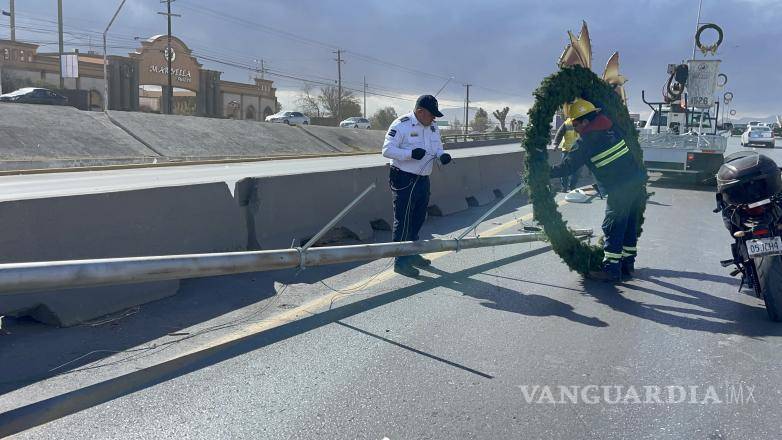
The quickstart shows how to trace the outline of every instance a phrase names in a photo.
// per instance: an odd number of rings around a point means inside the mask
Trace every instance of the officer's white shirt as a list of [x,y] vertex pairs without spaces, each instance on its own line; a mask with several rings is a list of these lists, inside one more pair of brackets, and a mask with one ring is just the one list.
[[[390,159],[390,164],[406,172],[425,176],[431,174],[434,161],[438,159],[444,152],[439,129],[434,122],[428,127],[422,125],[411,112],[396,119],[390,126],[385,138],[382,150],[382,155]],[[412,159],[411,154],[414,148],[423,148],[427,152],[421,160]]]

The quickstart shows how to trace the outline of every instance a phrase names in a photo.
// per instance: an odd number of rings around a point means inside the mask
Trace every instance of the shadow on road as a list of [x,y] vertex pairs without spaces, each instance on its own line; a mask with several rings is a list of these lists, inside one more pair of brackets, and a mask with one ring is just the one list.
[[[435,279],[428,279],[413,285],[353,302],[254,334],[203,349],[145,368],[69,392],[14,409],[0,414],[0,438],[26,430],[153,386],[202,369],[241,355],[345,319],[350,317],[429,290],[441,286],[449,286],[456,282],[463,282],[468,277],[547,252],[551,248],[545,247],[470,268]],[[527,306],[542,307],[546,316],[559,313],[574,319],[582,319],[566,306],[540,302],[536,299],[530,299]],[[520,310],[523,306],[513,305],[514,310]],[[518,292],[508,291],[509,295],[518,295]]]
[[[768,320],[765,310],[761,307],[749,305],[683,286],[675,282],[677,278],[722,283],[738,287],[738,282],[733,278],[705,273],[649,268],[637,270],[636,279],[625,284],[613,285],[588,280],[584,280],[584,288],[587,293],[612,309],[633,316],[676,328],[722,334],[733,334],[751,337],[782,336],[782,326]],[[681,303],[683,306],[654,304],[646,302],[637,301],[631,297],[636,291],[657,296],[668,301]],[[650,283],[657,288],[649,287]],[[695,316],[682,316],[682,314]]]
[[[270,304],[281,284],[317,284],[323,280],[345,273],[367,263],[358,262],[312,268],[299,272],[292,270],[253,273],[184,280],[177,294],[171,297],[145,304],[96,323],[67,328],[57,328],[41,324],[29,319],[6,319],[0,334],[3,356],[0,366],[0,395],[71,370],[80,368],[127,350],[144,349],[149,342],[164,339],[163,343],[175,343],[180,339],[188,339],[193,336],[183,330],[242,309],[246,309],[238,319],[260,319],[258,315],[294,307],[298,304]],[[488,209],[490,205],[470,209],[447,217],[437,217],[427,220],[421,235],[423,239],[451,233],[455,230],[470,225]],[[487,219],[485,225],[497,217],[509,213],[526,204],[526,197],[517,195]],[[374,242],[386,242],[392,239],[389,231],[376,231]]]
[[[457,277],[435,268],[426,268],[424,269],[441,277],[436,279],[430,279],[435,285],[445,287],[460,292],[465,295],[481,300],[481,304],[487,308],[537,317],[558,316],[574,322],[597,327],[608,327],[607,323],[597,318],[577,314],[571,305],[540,295],[524,293],[472,278],[460,272],[461,276]],[[539,254],[549,251],[551,247],[545,247],[529,253]]]

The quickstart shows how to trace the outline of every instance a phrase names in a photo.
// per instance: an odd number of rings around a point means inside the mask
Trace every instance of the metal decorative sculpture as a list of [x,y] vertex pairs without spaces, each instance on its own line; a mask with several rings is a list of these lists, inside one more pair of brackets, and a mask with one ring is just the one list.
[[[590,69],[592,68],[592,51],[590,38],[587,24],[584,20],[578,36],[574,36],[572,32],[568,31],[570,42],[566,47],[559,59],[558,66],[562,67],[578,65]],[[629,80],[619,73],[619,52],[615,52],[609,59],[603,73],[602,79],[611,85],[626,105],[627,99],[626,93],[623,86]]]

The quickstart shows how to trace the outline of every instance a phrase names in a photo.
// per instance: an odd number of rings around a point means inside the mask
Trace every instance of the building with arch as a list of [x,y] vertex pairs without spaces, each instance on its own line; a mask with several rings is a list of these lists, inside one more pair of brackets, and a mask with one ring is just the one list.
[[[139,48],[127,56],[108,56],[109,109],[114,110],[159,112],[166,107],[168,76],[168,62],[167,55],[171,57],[174,114],[178,114],[262,121],[277,108],[276,90],[271,80],[256,78],[252,84],[221,80],[221,71],[205,69],[185,43],[173,35],[171,41],[171,51],[167,52],[168,38],[164,35],[158,35],[142,41]],[[15,87],[36,86],[59,89],[59,62],[57,53],[39,53],[37,44],[0,39],[0,69],[3,85]],[[85,104],[78,106],[85,110],[102,110],[104,88],[103,55],[92,52],[85,54],[76,52],[78,59],[78,78],[65,78],[63,92],[78,91],[80,97],[86,97]]]

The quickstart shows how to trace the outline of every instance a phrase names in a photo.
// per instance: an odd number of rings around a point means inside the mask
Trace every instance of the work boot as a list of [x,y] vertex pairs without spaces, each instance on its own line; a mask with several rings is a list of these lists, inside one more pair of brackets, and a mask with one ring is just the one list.
[[623,260],[622,262],[621,271],[623,278],[627,278],[628,279],[633,277],[634,271],[634,261],[630,260]]
[[587,277],[594,280],[613,283],[621,282],[621,270],[620,263],[604,263],[602,270],[595,270],[588,272]]
[[427,267],[431,265],[431,260],[425,258],[420,255],[412,255],[408,257],[408,261],[410,265],[417,267]]
[[394,265],[394,272],[409,277],[413,278],[417,278],[421,273],[412,265],[410,259],[405,257],[396,258]]

